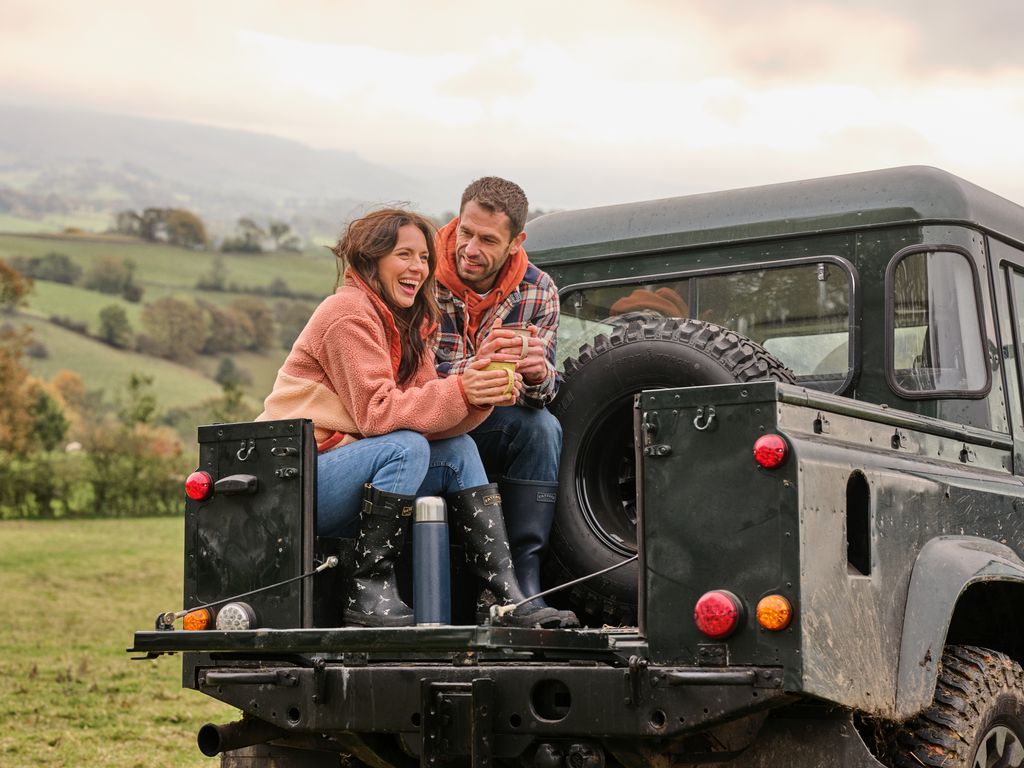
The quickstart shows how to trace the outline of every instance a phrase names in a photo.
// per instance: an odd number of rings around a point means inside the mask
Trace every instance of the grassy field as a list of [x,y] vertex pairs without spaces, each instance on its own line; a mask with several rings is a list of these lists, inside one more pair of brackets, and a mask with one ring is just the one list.
[[[47,379],[63,368],[79,372],[88,389],[101,389],[110,393],[122,386],[133,370],[154,376],[154,391],[161,409],[189,406],[222,394],[214,378],[221,356],[201,357],[185,366],[139,354],[114,349],[47,322],[52,315],[84,323],[92,334],[99,332],[99,311],[111,304],[122,306],[134,331],[142,331],[142,305],[168,295],[226,305],[244,294],[195,290],[196,281],[211,271],[216,254],[144,242],[122,236],[94,235],[80,236],[0,233],[0,258],[41,256],[52,251],[64,253],[87,272],[96,260],[107,256],[134,261],[136,279],[144,289],[143,304],[135,304],[114,296],[54,282],[36,281],[20,314],[33,329],[35,339],[43,343],[50,355],[45,358],[26,358],[26,364],[34,375]],[[279,277],[294,291],[325,296],[332,290],[335,277],[334,257],[325,249],[314,247],[301,254],[223,255],[228,281],[249,286],[266,286]],[[261,403],[272,387],[276,373],[288,351],[284,349],[272,349],[264,354],[234,353],[235,362],[252,377],[252,383],[242,388],[254,404]],[[272,297],[261,297],[269,306],[280,300]]]
[[[216,382],[190,367],[128,351],[118,350],[96,341],[38,319],[24,318],[24,323],[33,328],[33,338],[46,346],[50,357],[43,359],[25,359],[33,375],[50,380],[61,368],[78,372],[88,389],[103,387],[111,397],[116,389],[125,386],[131,373],[138,372],[153,376],[153,391],[161,409],[189,406],[203,400],[221,396],[221,388]],[[217,361],[212,361],[214,370]],[[269,392],[269,385],[264,393]]]
[[180,685],[180,657],[166,657],[153,661],[132,661],[124,651],[131,643],[133,630],[150,628],[158,611],[181,607],[183,522],[179,517],[127,520],[0,522],[0,590],[5,595],[6,608],[0,643],[0,764],[6,768],[46,766],[102,766],[110,768],[150,768],[154,766],[210,766],[218,763],[201,755],[195,745],[195,731],[204,723],[236,720],[239,712]]

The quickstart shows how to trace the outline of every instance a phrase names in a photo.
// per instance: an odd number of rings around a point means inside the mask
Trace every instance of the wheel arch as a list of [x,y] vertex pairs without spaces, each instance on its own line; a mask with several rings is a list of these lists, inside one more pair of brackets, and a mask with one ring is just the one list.
[[1000,651],[1019,661],[1024,661],[1024,638],[1015,637],[1011,627],[991,613],[995,606],[1012,616],[1024,613],[1024,561],[1009,546],[983,538],[966,536],[943,536],[928,541],[917,557],[911,576],[905,609],[897,679],[896,719],[907,719],[931,705],[938,676],[938,666],[945,645],[950,643],[978,645]]

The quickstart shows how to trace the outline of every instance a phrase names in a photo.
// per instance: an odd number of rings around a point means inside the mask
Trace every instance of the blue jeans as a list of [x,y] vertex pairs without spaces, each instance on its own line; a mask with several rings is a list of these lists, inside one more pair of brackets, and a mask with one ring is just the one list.
[[481,424],[469,433],[475,442],[487,473],[492,480],[504,479],[525,481],[557,482],[562,439],[562,431],[560,423],[548,410],[517,406],[495,407],[492,414]]
[[474,443],[465,435],[438,441],[429,441],[421,434],[405,429],[379,436],[366,438],[319,455],[317,471],[317,533],[321,535],[350,537],[358,534],[364,483],[370,482],[381,491],[408,496],[442,495],[486,484],[487,478]]

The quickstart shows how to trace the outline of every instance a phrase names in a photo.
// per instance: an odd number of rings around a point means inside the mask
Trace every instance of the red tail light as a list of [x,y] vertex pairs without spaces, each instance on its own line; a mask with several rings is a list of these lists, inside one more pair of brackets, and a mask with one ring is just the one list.
[[213,491],[213,480],[210,474],[204,471],[197,471],[190,474],[186,480],[185,489],[187,496],[192,499],[198,501],[202,501],[210,497]]
[[741,617],[741,604],[738,598],[730,592],[723,590],[714,590],[706,593],[698,600],[694,610],[694,618],[697,628],[704,634],[713,639],[723,639],[732,634],[738,627]]
[[756,463],[766,469],[774,469],[781,465],[786,459],[788,452],[788,445],[782,437],[776,434],[767,434],[758,438],[754,445],[753,453]]

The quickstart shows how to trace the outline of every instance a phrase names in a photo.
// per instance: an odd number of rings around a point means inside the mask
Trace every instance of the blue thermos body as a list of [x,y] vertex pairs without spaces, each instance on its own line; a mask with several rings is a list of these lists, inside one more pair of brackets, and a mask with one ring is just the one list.
[[445,501],[438,497],[422,497],[416,500],[413,527],[413,607],[416,626],[438,626],[450,624],[451,618],[450,565],[449,536]]

